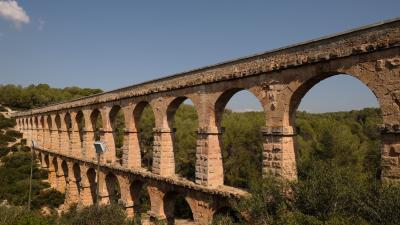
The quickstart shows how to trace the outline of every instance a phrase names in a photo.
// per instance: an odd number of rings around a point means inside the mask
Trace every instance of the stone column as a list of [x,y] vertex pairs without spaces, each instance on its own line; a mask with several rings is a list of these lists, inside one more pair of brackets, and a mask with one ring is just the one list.
[[62,193],[65,193],[66,191],[67,182],[66,175],[63,170],[62,165],[62,161],[61,159],[57,159],[57,169],[56,173],[57,185],[57,190]]
[[[106,180],[106,176],[107,174],[100,170],[99,179],[97,182],[99,186],[99,205],[105,205],[110,204],[109,194],[107,190]],[[96,172],[98,172],[97,170]]]
[[84,158],[91,160],[96,160],[96,156],[94,147],[94,143],[95,139],[93,125],[92,126],[91,116],[92,110],[83,110],[84,119],[85,121],[85,125],[83,139],[83,154]]
[[69,154],[70,152],[70,143],[68,131],[66,122],[65,121],[66,113],[60,113],[59,116],[60,114],[61,127],[59,131],[60,131],[60,152],[64,154]]
[[123,159],[122,157],[123,162],[123,166],[129,168],[134,168],[136,169],[141,168],[141,156],[139,140],[138,134],[140,133],[136,130],[132,130],[126,127],[124,136],[123,155]]
[[26,125],[25,118],[21,118],[21,128],[20,126],[21,130],[20,132],[22,133],[22,138],[25,139],[26,139]]
[[68,162],[68,179],[66,192],[65,199],[65,205],[68,207],[75,203],[81,204],[79,203],[81,203],[80,199],[79,186],[80,181],[76,179],[75,174],[74,176],[73,164],[72,162]]
[[47,118],[48,118],[48,115],[44,115],[42,118],[43,122],[43,148],[45,149],[49,149],[50,147],[51,140],[49,126]]
[[383,182],[388,183],[400,183],[400,125],[387,125],[381,125],[381,146],[382,152],[381,150],[382,157],[381,162],[382,170],[381,177]]
[[37,131],[37,140],[36,140],[39,147],[41,148],[45,147],[43,145],[44,135],[42,123],[42,119],[43,115],[42,117],[41,115],[37,117],[38,119],[38,123],[36,133]]
[[32,118],[31,122],[31,126],[30,131],[31,129],[30,136],[30,141],[29,143],[31,147],[32,145],[32,140],[35,140],[37,144],[38,142],[38,127],[35,121],[35,118]]
[[122,204],[125,209],[126,213],[129,218],[133,218],[134,216],[134,205],[133,196],[131,196],[130,183],[129,178],[125,176],[118,175],[118,180],[120,187],[121,194],[121,198]]
[[271,175],[283,178],[290,181],[297,180],[296,157],[294,142],[295,133],[293,126],[279,126],[275,127],[265,127],[262,131],[264,138],[263,165],[263,175]]
[[93,201],[92,196],[90,183],[86,173],[88,169],[86,166],[81,166],[81,185],[80,198],[83,206],[88,206],[93,204]]
[[196,152],[196,167],[195,171],[196,183],[212,187],[215,187],[224,184],[224,180],[222,159],[220,143],[221,139],[222,133],[220,129],[216,127],[204,127],[198,129],[198,136]]
[[103,128],[99,131],[101,131],[101,140],[105,143],[107,147],[107,151],[102,156],[103,162],[113,164],[116,160],[116,152],[113,134],[113,132],[109,115],[110,115],[111,107],[109,106],[105,106],[100,110],[103,124]]
[[27,146],[31,146],[32,138],[32,124],[30,123],[31,119],[27,119],[26,122],[26,130],[25,128],[26,133],[25,136],[26,140],[26,144]]
[[159,175],[164,176],[170,176],[175,174],[175,164],[173,148],[173,132],[168,128],[153,128],[154,133],[153,154],[152,172]]
[[125,129],[124,138],[122,164],[124,167],[131,168],[141,168],[141,156],[138,132],[136,126],[134,117],[133,112],[135,105],[127,105],[122,108],[124,115],[126,127]]
[[46,155],[43,153],[41,155],[41,161],[40,159],[41,164],[41,168],[44,169],[48,169],[48,167],[45,161],[46,161],[45,158]]
[[71,148],[71,154],[76,157],[81,157],[82,153],[82,149],[79,132],[79,129],[77,121],[77,114],[76,112],[72,112],[70,113],[71,119],[71,132],[70,136]]
[[160,188],[155,185],[151,184],[150,183],[147,187],[149,195],[151,205],[150,214],[151,220],[158,220],[165,221],[166,217],[164,209],[164,198],[165,194]]
[[49,156],[49,160],[48,175],[48,179],[50,184],[52,188],[56,189],[57,187],[57,178],[55,169],[53,163],[53,156]]
[[187,193],[188,197],[185,197],[186,200],[189,205],[191,210],[192,210],[193,218],[195,224],[204,225],[208,225],[212,222],[213,216],[218,207],[216,206],[221,202],[221,206],[225,200],[223,199],[213,198],[208,195],[203,193],[198,193],[191,192]]
[[57,127],[55,117],[56,119],[56,115],[50,115],[52,123],[51,134],[51,140],[50,149],[53,151],[59,151],[59,133]]

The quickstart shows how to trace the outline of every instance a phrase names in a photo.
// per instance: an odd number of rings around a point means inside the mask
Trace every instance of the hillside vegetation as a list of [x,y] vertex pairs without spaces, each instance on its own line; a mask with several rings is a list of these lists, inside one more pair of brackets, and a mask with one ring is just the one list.
[[11,85],[0,85],[0,104],[11,107],[11,108],[20,110],[27,109],[44,106],[54,103],[78,98],[94,94],[100,93],[103,91],[100,89],[95,89],[74,87],[58,88],[52,88],[46,84],[32,85],[25,87],[9,84]]

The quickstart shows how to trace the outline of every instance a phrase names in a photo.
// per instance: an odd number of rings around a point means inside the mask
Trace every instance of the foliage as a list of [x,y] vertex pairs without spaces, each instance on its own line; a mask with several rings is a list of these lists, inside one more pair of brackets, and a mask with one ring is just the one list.
[[82,209],[78,210],[76,206],[71,207],[69,211],[62,216],[61,220],[61,224],[82,225],[118,225],[129,224],[129,221],[126,220],[126,216],[124,211],[121,207],[117,205],[113,205],[101,206],[91,205],[93,206],[86,207]]
[[9,84],[11,85],[0,85],[0,103],[7,106],[17,109],[27,109],[44,106],[54,103],[67,100],[79,98],[85,96],[100,93],[103,91],[100,89],[94,89],[74,87],[58,88],[51,88],[48,84],[31,85],[27,87],[18,86]]
[[197,130],[198,122],[197,113],[193,106],[187,105],[182,104],[178,109],[175,114],[174,127],[177,130],[174,134],[175,146],[174,153],[176,165],[176,173],[182,176],[191,180],[195,179],[196,148],[197,142]]
[[139,129],[139,142],[141,150],[142,162],[142,166],[150,170],[151,170],[152,162],[152,151],[154,139],[153,133],[153,129],[155,126],[155,119],[154,114],[150,106],[148,104],[144,109],[142,114],[138,125]]
[[0,105],[0,112],[7,112],[7,110],[4,106]]
[[14,206],[0,206],[1,215],[0,218],[0,225],[11,225],[9,224],[16,225],[46,225],[50,224],[48,220],[44,217],[34,213],[28,211],[26,208]]
[[[28,201],[29,181],[30,172],[31,154],[30,152],[16,152],[16,153],[0,158],[3,165],[0,169],[0,199],[5,199],[10,203],[14,205],[26,205]],[[48,188],[48,184],[42,182],[42,180],[47,178],[47,174],[37,168],[36,163],[33,166],[32,195],[32,206],[35,208],[39,208],[45,205],[56,207],[63,202],[63,195],[53,190],[41,191],[44,189]]]
[[225,179],[225,184],[243,188],[249,188],[250,182],[253,180],[257,180],[261,177],[263,138],[261,133],[261,129],[265,124],[264,115],[260,112],[245,112],[241,113],[237,112],[233,112],[226,110],[223,116],[222,125],[224,128],[222,153]]

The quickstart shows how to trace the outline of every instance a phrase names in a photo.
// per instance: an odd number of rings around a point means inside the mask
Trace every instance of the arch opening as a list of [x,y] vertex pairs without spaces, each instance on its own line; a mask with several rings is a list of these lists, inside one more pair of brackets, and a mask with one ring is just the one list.
[[46,168],[49,168],[50,164],[49,160],[49,156],[47,155],[45,155],[44,158],[44,160]]
[[119,183],[117,178],[114,174],[110,173],[106,175],[105,179],[108,196],[109,203],[114,204],[118,204],[120,199],[121,199],[121,192]]
[[167,223],[172,225],[177,223],[182,224],[194,224],[193,215],[192,211],[189,204],[183,196],[176,192],[168,192],[164,197],[164,214],[166,215],[167,219]]
[[57,130],[56,132],[57,136],[55,142],[56,140],[55,146],[57,151],[58,150],[60,149],[60,143],[61,131],[62,133],[61,128],[61,119],[59,114],[56,114],[55,119],[55,125],[54,125]]
[[147,186],[143,181],[137,180],[135,180],[131,183],[130,188],[130,194],[134,203],[134,209],[135,215],[140,215],[141,219],[142,218],[144,217],[141,215],[146,215],[149,210],[151,209],[150,202],[150,198],[148,193]]
[[266,126],[265,115],[260,102],[254,94],[245,89],[231,89],[222,94],[217,101],[215,107],[215,118],[216,126],[223,132],[220,141],[224,172],[224,182],[226,185],[248,189],[251,183],[261,179],[262,175],[262,167],[263,137],[261,131],[264,126]]
[[40,163],[41,166],[42,164],[42,153],[40,152],[37,153],[39,163]]
[[48,129],[51,130],[53,125],[52,122],[51,117],[49,114],[47,117],[47,122],[46,120],[48,127]]
[[39,125],[38,120],[37,116],[36,118],[35,116],[34,119],[33,123],[35,127],[35,129],[38,129],[39,126],[37,125]]
[[66,113],[64,120],[64,122],[66,126],[67,138],[69,140],[67,140],[69,148],[69,151],[73,150],[72,149],[71,143],[72,127],[72,122],[71,115],[68,113]]
[[47,122],[47,129],[46,131],[48,135],[46,142],[47,142],[47,146],[45,146],[49,149],[51,148],[52,142],[52,136],[51,138],[52,133],[52,129],[53,125],[52,123],[51,116],[49,115],[47,115],[46,124]]
[[173,130],[173,135],[172,137],[175,161],[176,166],[175,170],[177,174],[190,180],[195,181],[195,175],[196,152],[197,140],[198,116],[193,103],[189,98],[185,97],[179,97],[172,101],[167,110],[168,123],[171,130]]
[[81,172],[79,164],[75,163],[73,166],[73,170],[75,181],[76,188],[78,191],[78,196],[80,196],[81,188]]
[[136,106],[133,112],[133,117],[135,122],[136,129],[138,133],[139,144],[141,155],[141,163],[142,167],[147,169],[151,171],[152,167],[152,160],[153,145],[154,139],[153,130],[155,126],[155,116],[152,108],[148,102],[139,102]]
[[97,177],[96,170],[93,168],[89,168],[86,173],[88,179],[90,190],[90,192],[93,204],[97,203],[97,197],[96,193],[97,183]]
[[327,172],[339,171],[345,168],[355,174],[379,179],[381,171],[380,163],[381,153],[380,149],[381,141],[380,133],[377,128],[382,122],[382,116],[377,98],[373,92],[359,77],[348,74],[322,74],[302,84],[293,94],[290,104],[289,124],[296,127],[297,133],[295,147],[298,154],[297,168],[299,179],[309,178],[314,171],[323,171]]
[[84,116],[82,111],[78,111],[76,117],[76,121],[78,129],[80,145],[81,149],[83,148],[84,142],[84,133],[85,123]]
[[61,164],[62,169],[64,177],[64,181],[63,179],[64,185],[63,184],[64,191],[63,189],[64,193],[66,189],[66,185],[68,184],[69,181],[68,180],[69,173],[68,175],[68,166],[65,160],[63,160]]
[[125,120],[123,111],[122,111],[120,106],[113,106],[110,112],[109,117],[111,124],[114,142],[115,150],[116,161],[121,165],[122,165],[123,150],[124,138],[124,133],[126,125],[125,124]]
[[91,114],[90,118],[91,118],[92,127],[94,132],[94,141],[100,141],[101,137],[101,129],[103,128],[103,124],[101,114],[99,110],[98,109],[94,109]]
[[51,163],[52,163],[54,170],[55,173],[57,174],[59,168],[58,167],[57,158],[55,157],[53,157],[53,159]]

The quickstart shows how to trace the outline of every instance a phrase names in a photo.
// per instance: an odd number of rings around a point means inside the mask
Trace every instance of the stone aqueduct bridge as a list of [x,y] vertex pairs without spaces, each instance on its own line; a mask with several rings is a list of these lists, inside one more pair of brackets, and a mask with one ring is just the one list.
[[[296,180],[296,153],[294,119],[296,110],[302,98],[308,90],[323,79],[339,74],[347,74],[359,79],[374,93],[380,105],[384,124],[381,127],[382,180],[389,182],[398,182],[400,178],[400,19],[395,19],[332,36],[194,70],[132,86],[100,94],[15,114],[17,126],[29,143],[32,138],[39,142],[37,152],[41,158],[42,166],[48,168],[50,184],[59,190],[67,192],[66,203],[77,202],[84,205],[93,204],[93,189],[95,185],[96,164],[93,146],[94,138],[94,124],[96,117],[101,116],[102,120],[101,140],[107,144],[109,150],[102,158],[99,181],[101,202],[106,204],[110,201],[109,196],[113,189],[113,182],[118,182],[121,190],[120,202],[124,204],[129,215],[133,215],[138,204],[140,186],[146,184],[151,203],[151,215],[160,218],[170,218],[173,214],[172,206],[176,195],[183,196],[191,208],[195,222],[206,225],[218,210],[226,204],[228,198],[241,197],[247,193],[224,185],[223,174],[223,162],[221,158],[221,118],[226,104],[235,93],[244,89],[254,94],[260,102],[264,110],[266,122],[264,130],[263,173],[270,174],[290,180]],[[191,99],[197,112],[199,121],[194,182],[175,176],[173,122],[175,110],[186,99]],[[155,120],[152,170],[148,171],[142,168],[137,124],[145,105],[150,105],[155,115]],[[122,163],[117,162],[112,131],[112,122],[117,110],[122,110],[126,125],[124,139]],[[79,120],[84,120],[84,134],[81,141],[78,129]]]

